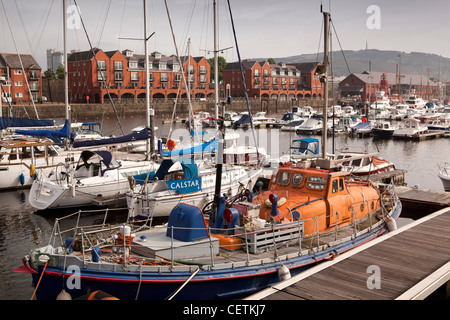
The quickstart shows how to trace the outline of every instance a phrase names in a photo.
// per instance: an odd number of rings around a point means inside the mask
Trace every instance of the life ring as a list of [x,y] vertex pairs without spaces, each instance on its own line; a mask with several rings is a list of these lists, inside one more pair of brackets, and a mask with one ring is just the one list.
[[[279,207],[285,204],[287,200],[286,197],[282,197],[278,200],[277,205],[277,207]],[[272,206],[272,202],[268,199],[267,198],[264,202],[265,207],[267,208],[271,208]]]
[[31,164],[30,167],[30,177],[34,177],[36,172],[34,164]]
[[175,148],[176,144],[174,140],[170,139],[167,142],[167,146],[169,150],[170,151],[171,151]]

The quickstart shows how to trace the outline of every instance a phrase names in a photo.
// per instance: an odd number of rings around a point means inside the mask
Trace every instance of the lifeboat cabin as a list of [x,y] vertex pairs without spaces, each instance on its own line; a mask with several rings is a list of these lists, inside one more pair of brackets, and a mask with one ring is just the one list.
[[265,192],[260,197],[261,201],[260,218],[268,221],[272,220],[275,223],[287,223],[301,219],[304,223],[304,236],[327,232],[349,224],[355,220],[366,218],[368,214],[380,209],[380,194],[370,181],[350,179],[350,173],[336,169],[304,168],[289,163],[281,166],[277,172],[273,174],[269,186],[269,192]]

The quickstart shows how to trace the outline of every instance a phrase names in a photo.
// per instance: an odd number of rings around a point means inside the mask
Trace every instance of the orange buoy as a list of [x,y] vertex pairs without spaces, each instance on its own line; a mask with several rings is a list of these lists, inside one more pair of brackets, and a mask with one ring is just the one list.
[[88,296],[87,300],[119,300],[119,299],[102,291],[98,290],[93,292]]

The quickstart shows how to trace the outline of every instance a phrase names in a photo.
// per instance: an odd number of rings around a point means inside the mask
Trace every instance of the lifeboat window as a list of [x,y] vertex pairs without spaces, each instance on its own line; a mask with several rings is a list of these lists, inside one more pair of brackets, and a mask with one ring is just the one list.
[[285,171],[278,173],[278,184],[281,185],[285,186],[286,185],[289,183],[290,173]]
[[326,182],[326,178],[322,177],[312,176],[308,178],[308,182],[307,184],[308,188],[316,190],[323,190],[325,187]]
[[344,190],[344,179],[342,178],[340,178],[339,183],[340,187],[339,185],[339,189],[340,191]]
[[294,174],[292,180],[291,184],[293,185],[291,186],[296,186],[300,185],[303,180],[303,178],[304,178],[302,174]]
[[334,193],[338,192],[338,180],[336,179],[332,181],[332,193]]

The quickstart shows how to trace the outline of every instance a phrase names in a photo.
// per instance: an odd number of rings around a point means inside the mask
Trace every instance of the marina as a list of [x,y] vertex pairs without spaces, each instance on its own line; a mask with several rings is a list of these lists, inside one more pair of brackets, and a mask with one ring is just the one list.
[[[386,72],[350,74],[339,85],[343,100],[334,99],[330,32],[334,27],[330,12],[320,6],[323,36],[323,62],[300,63],[242,60],[230,3],[227,2],[238,61],[223,64],[219,81],[219,53],[232,48],[218,49],[217,0],[213,3],[214,59],[190,56],[191,38],[187,39],[187,55],[180,55],[167,1],[164,2],[175,51],[170,57],[155,51],[149,54],[148,20],[147,0],[143,0],[143,55],[127,50],[105,51],[93,47],[82,23],[91,50],[67,52],[67,24],[63,22],[64,46],[62,70],[59,76],[64,82],[64,118],[47,119],[46,124],[60,127],[37,130],[24,122],[18,129],[13,106],[23,94],[5,95],[8,118],[0,106],[2,133],[0,180],[10,183],[0,193],[0,278],[3,282],[0,299],[19,300],[228,300],[402,300],[431,299],[449,298],[450,270],[450,195],[448,185],[449,109],[440,78],[403,76],[411,82],[408,88],[400,86],[402,76]],[[69,101],[104,103],[107,98],[113,110],[81,123],[72,118]],[[145,112],[118,114],[115,103],[133,104],[145,99]],[[21,70],[11,70],[11,54],[0,54],[8,76],[27,73],[20,57]],[[30,81],[41,78],[31,56],[25,57]],[[29,96],[39,119],[33,98],[43,99],[42,89],[34,84]],[[0,77],[0,84],[10,91],[23,83]],[[86,93],[77,79],[83,72],[95,75],[83,83],[92,90]],[[173,101],[173,110],[165,113],[156,111],[160,104],[170,108]],[[76,128],[92,126],[88,136]],[[63,0],[62,14],[64,20],[68,11]],[[81,18],[78,5],[69,7]],[[244,73],[251,79],[247,88]],[[113,65],[113,82],[108,72]],[[252,110],[251,101],[261,108]],[[426,80],[426,95],[421,91]],[[269,100],[276,106],[269,110]]]

